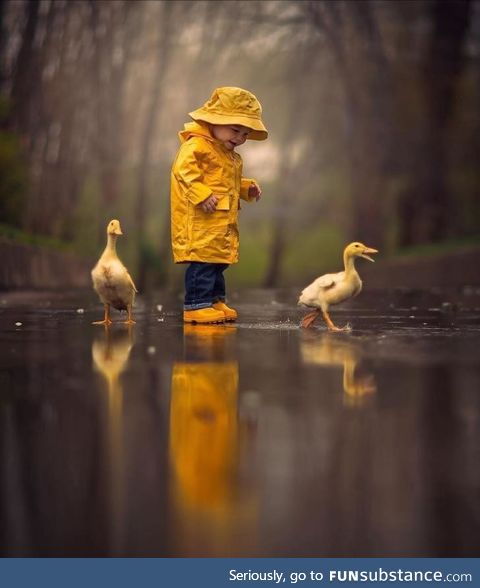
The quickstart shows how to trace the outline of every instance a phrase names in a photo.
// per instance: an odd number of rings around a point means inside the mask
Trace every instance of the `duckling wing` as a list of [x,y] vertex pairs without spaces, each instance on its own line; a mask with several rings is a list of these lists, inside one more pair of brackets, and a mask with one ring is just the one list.
[[299,298],[299,303],[308,306],[317,306],[319,305],[324,294],[329,290],[333,288],[344,278],[345,272],[341,272],[333,274],[326,274],[318,278],[303,290]]
[[328,289],[334,287],[336,284],[344,279],[345,273],[344,271],[336,273],[330,274],[326,274],[316,279],[313,284],[317,284],[318,288]]
[[127,278],[135,293],[138,293],[138,291],[134,283],[132,278],[128,271],[129,270],[126,270],[126,274]]

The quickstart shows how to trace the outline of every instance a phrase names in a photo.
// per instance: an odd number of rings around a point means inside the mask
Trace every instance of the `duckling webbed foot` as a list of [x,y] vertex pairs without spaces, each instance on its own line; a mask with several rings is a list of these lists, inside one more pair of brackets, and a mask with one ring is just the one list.
[[301,323],[301,327],[306,328],[307,328],[311,327],[320,314],[320,310],[314,310],[306,315],[302,320]]
[[132,313],[132,307],[129,305],[127,308],[128,315],[127,320],[123,321],[125,323],[123,324],[131,325],[136,324],[136,321],[133,320]]
[[109,305],[105,305],[105,311],[104,320],[102,321],[96,321],[92,322],[92,324],[97,325],[103,325],[107,326],[111,325],[113,321],[110,318],[110,307]]
[[330,317],[327,311],[323,311],[323,316],[326,323],[329,331],[334,332],[348,332],[352,330],[351,326],[348,324],[341,328],[337,327],[333,322]]
[[329,331],[334,332],[350,332],[352,329],[352,327],[348,324],[343,327],[339,328],[334,325],[331,327],[329,325],[328,329]]

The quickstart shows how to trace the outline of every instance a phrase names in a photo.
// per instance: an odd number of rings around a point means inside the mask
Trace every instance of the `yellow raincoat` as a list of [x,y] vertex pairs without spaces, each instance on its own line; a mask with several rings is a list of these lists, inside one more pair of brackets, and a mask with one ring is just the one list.
[[[242,158],[238,153],[228,150],[211,135],[207,124],[200,121],[185,124],[185,130],[179,133],[181,144],[172,168],[171,179],[171,232],[174,261],[178,263],[186,262],[233,263],[238,262],[239,235],[238,222],[239,198],[249,201],[248,190],[254,180],[242,177]],[[218,198],[216,212],[206,213],[197,205],[213,194]]]

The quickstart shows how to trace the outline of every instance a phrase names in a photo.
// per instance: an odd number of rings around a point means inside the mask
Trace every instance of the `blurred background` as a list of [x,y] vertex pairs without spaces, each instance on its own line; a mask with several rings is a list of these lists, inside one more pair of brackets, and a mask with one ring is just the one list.
[[346,242],[357,239],[380,250],[383,260],[441,254],[480,246],[480,4],[479,0],[192,1],[4,0],[0,2],[0,214],[1,288],[38,285],[27,260],[41,251],[64,286],[90,283],[89,270],[104,248],[106,223],[112,218],[120,219],[124,233],[117,249],[143,293],[155,288],[180,288],[184,269],[173,264],[170,246],[169,186],[171,164],[179,144],[177,134],[188,120],[187,112],[200,106],[218,85],[245,86],[260,99],[270,137],[265,143],[248,142],[239,150],[244,159],[244,174],[258,180],[265,194],[259,204],[244,205],[240,214],[241,258],[229,273],[230,285],[256,287],[302,286],[325,271],[341,270],[341,253]]

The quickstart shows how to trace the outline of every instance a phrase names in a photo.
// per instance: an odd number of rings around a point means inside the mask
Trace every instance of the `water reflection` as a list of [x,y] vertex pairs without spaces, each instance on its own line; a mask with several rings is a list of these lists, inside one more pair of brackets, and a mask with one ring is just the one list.
[[377,389],[376,382],[373,374],[367,371],[360,344],[350,339],[327,333],[318,334],[306,331],[302,333],[300,344],[302,361],[306,364],[325,366],[341,366],[343,370],[343,377],[342,384],[344,394],[343,398],[345,406],[361,406]]
[[128,360],[134,343],[133,336],[131,329],[123,330],[115,330],[111,328],[105,328],[103,335],[94,340],[92,346],[92,356],[95,368],[104,378],[107,386],[109,397],[121,396],[122,389],[120,383],[120,375],[126,369]]
[[106,475],[108,522],[110,555],[117,555],[122,553],[125,541],[126,499],[126,472],[124,440],[124,411],[123,407],[124,393],[120,376],[126,369],[134,341],[131,326],[127,329],[105,328],[103,333],[92,342],[92,354],[95,370],[100,373],[104,382],[104,389],[106,393],[105,411],[104,415],[105,421],[104,460]]
[[171,493],[175,511],[176,534],[179,549],[186,555],[202,555],[237,552],[242,550],[242,531],[250,527],[255,510],[239,480],[241,434],[241,424],[238,418],[238,397],[239,375],[238,363],[234,358],[235,328],[222,326],[184,326],[184,360],[173,365],[170,413],[170,438],[169,451],[172,470]]

